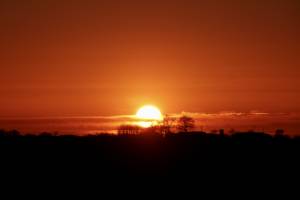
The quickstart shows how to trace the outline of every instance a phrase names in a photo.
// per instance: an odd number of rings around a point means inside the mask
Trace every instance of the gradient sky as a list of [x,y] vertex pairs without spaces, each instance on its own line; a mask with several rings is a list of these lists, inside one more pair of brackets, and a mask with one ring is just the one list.
[[198,1],[194,0],[175,1],[138,1],[48,0],[0,0],[0,117],[71,116],[80,116],[132,114],[139,106],[149,103],[156,104],[166,113],[178,113],[183,111],[212,113],[224,111],[249,112],[254,110],[273,113],[284,112],[300,112],[300,36],[300,4],[298,0],[216,0]]

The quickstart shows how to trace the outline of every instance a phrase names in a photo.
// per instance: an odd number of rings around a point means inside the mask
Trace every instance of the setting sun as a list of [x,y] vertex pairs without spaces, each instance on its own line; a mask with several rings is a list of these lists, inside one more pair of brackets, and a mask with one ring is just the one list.
[[142,107],[137,111],[137,113],[136,114],[137,118],[149,120],[162,120],[162,115],[160,111],[157,107],[151,105],[147,105]]
[[138,123],[138,125],[139,125],[145,128],[149,127],[152,125],[157,123],[157,121],[159,121],[163,119],[163,117],[160,110],[155,106],[151,105],[146,105],[142,107],[137,111],[136,116],[138,119],[145,120]]

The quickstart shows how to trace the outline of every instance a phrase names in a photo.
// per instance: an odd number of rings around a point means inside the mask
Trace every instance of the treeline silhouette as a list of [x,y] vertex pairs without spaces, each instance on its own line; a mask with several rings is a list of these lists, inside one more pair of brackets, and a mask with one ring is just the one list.
[[5,131],[1,130],[0,137],[1,167],[9,171],[14,170],[14,174],[22,174],[42,169],[43,174],[60,173],[72,175],[87,174],[91,176],[110,177],[127,177],[137,176],[162,177],[211,176],[229,175],[240,170],[244,170],[255,173],[261,172],[273,174],[273,169],[277,174],[281,172],[288,173],[294,168],[298,172],[299,163],[300,137],[289,137],[283,134],[283,130],[274,136],[260,132],[237,132],[227,136],[222,129],[219,133],[192,132],[168,133],[161,134],[113,135],[106,134],[81,136],[44,133],[37,135],[24,135],[16,131]]

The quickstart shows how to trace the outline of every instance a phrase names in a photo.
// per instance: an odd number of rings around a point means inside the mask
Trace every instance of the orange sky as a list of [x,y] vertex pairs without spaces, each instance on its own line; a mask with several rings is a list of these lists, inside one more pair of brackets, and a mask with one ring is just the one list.
[[81,116],[133,114],[139,106],[149,103],[157,104],[165,113],[179,113],[183,111],[212,113],[225,111],[248,112],[255,110],[272,113],[285,112],[300,112],[300,48],[300,4],[298,0],[218,0],[198,1],[194,0],[176,1],[125,1],[61,0],[57,1],[51,0],[1,0],[0,5],[0,117],[18,117]]

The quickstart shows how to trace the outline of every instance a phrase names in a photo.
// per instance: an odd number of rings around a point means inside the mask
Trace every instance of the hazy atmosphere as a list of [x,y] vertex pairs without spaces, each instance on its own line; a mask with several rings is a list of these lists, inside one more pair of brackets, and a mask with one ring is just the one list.
[[[1,0],[0,5],[0,67],[0,115],[4,129],[14,122],[6,123],[5,119],[20,119],[68,117],[83,117],[88,116],[104,118],[116,117],[120,115],[134,115],[138,108],[146,104],[154,104],[160,108],[163,114],[179,114],[183,112],[200,114],[198,125],[208,126],[210,130],[221,125],[237,129],[245,124],[244,119],[250,119],[246,129],[254,128],[252,123],[258,116],[253,113],[266,113],[258,118],[261,124],[256,125],[259,129],[280,128],[299,132],[300,113],[300,80],[299,33],[300,4],[298,0],[259,1],[255,0],[203,1],[123,1],[35,0],[26,1],[20,0]],[[229,121],[222,113],[240,113],[243,117]],[[101,120],[96,127],[111,129],[111,124],[102,124],[105,120]],[[56,131],[53,126],[50,131]],[[32,127],[25,130],[36,129]]]
[[26,199],[26,194],[61,197],[61,193],[77,194],[84,191],[85,196],[95,193],[98,197],[120,195],[122,199],[152,195],[157,197],[181,195],[187,200],[191,196],[201,198],[214,195],[246,196],[264,197],[262,193],[278,196],[279,192],[292,196],[300,178],[300,0],[0,0],[0,166],[2,191],[10,191],[9,196],[17,194]]

